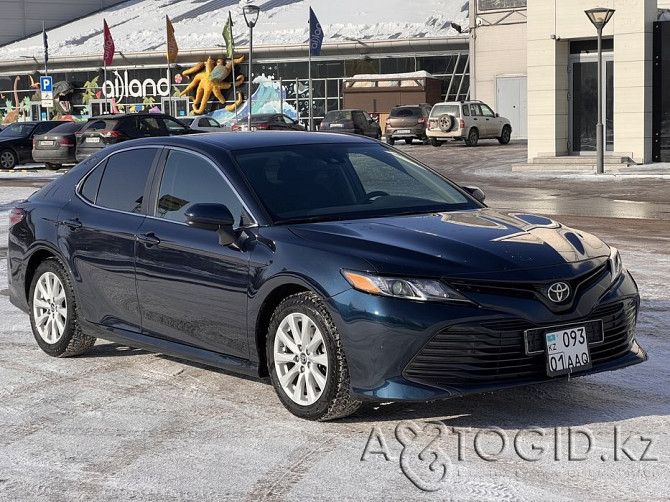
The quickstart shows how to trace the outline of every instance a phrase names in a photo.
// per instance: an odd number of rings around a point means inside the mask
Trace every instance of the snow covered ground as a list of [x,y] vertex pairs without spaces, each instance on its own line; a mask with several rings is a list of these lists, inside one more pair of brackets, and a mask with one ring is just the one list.
[[[254,3],[260,7],[261,11],[254,33],[254,45],[278,45],[306,43],[309,31],[308,22],[310,5],[314,11],[324,32],[324,43],[345,41],[457,36],[458,32],[451,25],[452,21],[465,28],[468,24],[468,0],[423,0],[417,3],[404,0],[336,0],[262,0]],[[103,18],[108,22],[118,52],[162,51],[166,46],[165,15],[169,16],[173,23],[179,50],[215,47],[224,43],[221,33],[230,11],[233,19],[233,34],[237,45],[248,45],[248,30],[242,14],[242,6],[246,4],[246,0],[130,0],[87,17],[48,31],[50,57],[73,55],[103,54]],[[0,47],[0,60],[12,60],[30,56],[41,58],[43,53],[42,34]]]
[[[531,501],[592,500],[668,500],[670,475],[670,257],[667,230],[653,230],[656,221],[571,217],[618,246],[640,285],[643,298],[637,338],[650,355],[649,362],[623,370],[554,383],[435,403],[368,405],[351,418],[333,423],[311,423],[294,418],[283,409],[268,382],[240,377],[168,357],[101,342],[85,357],[61,360],[46,357],[33,341],[28,317],[9,304],[6,288],[7,213],[13,202],[30,194],[35,187],[0,185],[0,500],[263,500],[526,500]],[[557,181],[514,172],[518,184],[545,183],[548,191]],[[22,184],[39,184],[40,173],[0,175],[0,181],[20,176]],[[508,203],[502,190],[490,190],[492,205]],[[452,160],[459,151],[445,147],[435,150]],[[588,194],[593,188],[582,178],[576,192]],[[649,188],[665,181],[638,180]]]

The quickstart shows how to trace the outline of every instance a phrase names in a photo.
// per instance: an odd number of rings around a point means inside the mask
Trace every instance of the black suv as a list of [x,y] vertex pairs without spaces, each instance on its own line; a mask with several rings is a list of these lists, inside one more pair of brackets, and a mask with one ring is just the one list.
[[124,114],[104,115],[91,118],[81,131],[77,132],[76,160],[80,162],[101,149],[109,145],[116,144],[131,139],[155,136],[181,135],[191,132],[187,126],[170,115],[159,113],[135,113],[131,114]]
[[386,121],[385,134],[385,138],[388,144],[393,145],[396,140],[404,139],[407,144],[411,144],[414,139],[419,139],[425,144],[429,143],[426,134],[426,126],[431,107],[429,104],[419,104],[417,105],[397,105],[391,111],[389,116]]
[[351,133],[365,135],[377,139],[381,139],[381,129],[378,123],[364,110],[355,110],[350,109],[346,110],[334,110],[327,113],[323,119],[319,126],[319,131]]
[[33,162],[32,152],[33,144],[33,137],[47,132],[59,125],[65,123],[65,121],[44,121],[42,122],[32,121],[26,122],[19,122],[8,125],[0,132],[0,168],[5,169],[12,169],[19,164]]

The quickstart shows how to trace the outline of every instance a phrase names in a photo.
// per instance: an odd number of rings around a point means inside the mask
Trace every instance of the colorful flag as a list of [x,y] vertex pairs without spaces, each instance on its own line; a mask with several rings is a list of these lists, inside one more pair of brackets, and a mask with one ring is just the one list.
[[43,40],[44,52],[44,56],[45,66],[48,61],[48,37],[43,24]]
[[232,18],[229,10],[229,16],[227,21],[223,29],[222,33],[226,46],[226,55],[228,59],[232,59],[234,56],[234,41],[232,33]]
[[167,59],[169,63],[175,63],[177,58],[178,52],[178,46],[175,38],[173,26],[168,16],[166,15],[167,42]]
[[104,48],[103,61],[106,67],[107,66],[111,65],[114,55],[115,47],[113,39],[111,33],[105,19],[103,20],[104,24]]
[[310,6],[310,17],[309,21],[310,31],[310,35],[309,39],[310,43],[310,55],[315,56],[320,55],[322,42],[324,37],[323,31],[320,24],[313,11]]

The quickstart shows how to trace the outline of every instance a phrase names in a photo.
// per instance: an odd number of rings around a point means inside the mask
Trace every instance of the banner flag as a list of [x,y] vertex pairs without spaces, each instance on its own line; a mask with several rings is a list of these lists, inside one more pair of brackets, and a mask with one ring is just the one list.
[[104,26],[104,48],[103,61],[105,66],[111,65],[114,56],[115,46],[111,33],[105,19],[103,20]]
[[322,28],[311,7],[310,8],[310,18],[309,22],[310,28],[310,35],[309,39],[310,45],[310,56],[319,56],[321,51],[321,47],[324,36]]

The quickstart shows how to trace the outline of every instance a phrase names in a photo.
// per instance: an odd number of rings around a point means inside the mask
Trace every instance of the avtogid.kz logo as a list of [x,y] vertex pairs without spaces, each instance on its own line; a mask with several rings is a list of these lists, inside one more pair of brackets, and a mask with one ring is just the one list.
[[379,426],[373,426],[363,451],[360,461],[398,461],[402,473],[419,489],[432,492],[442,489],[449,484],[455,472],[455,462],[474,461],[494,462],[504,459],[515,459],[525,462],[535,462],[543,460],[558,461],[584,461],[593,459],[600,462],[636,461],[657,461],[653,451],[654,440],[646,435],[622,433],[620,426],[614,426],[612,435],[597,441],[595,436],[587,427],[573,427],[548,429],[532,428],[509,432],[497,427],[479,429],[447,427],[441,422],[418,423],[411,421],[401,421],[395,428],[394,437],[402,448],[398,457],[393,455],[385,435]]

